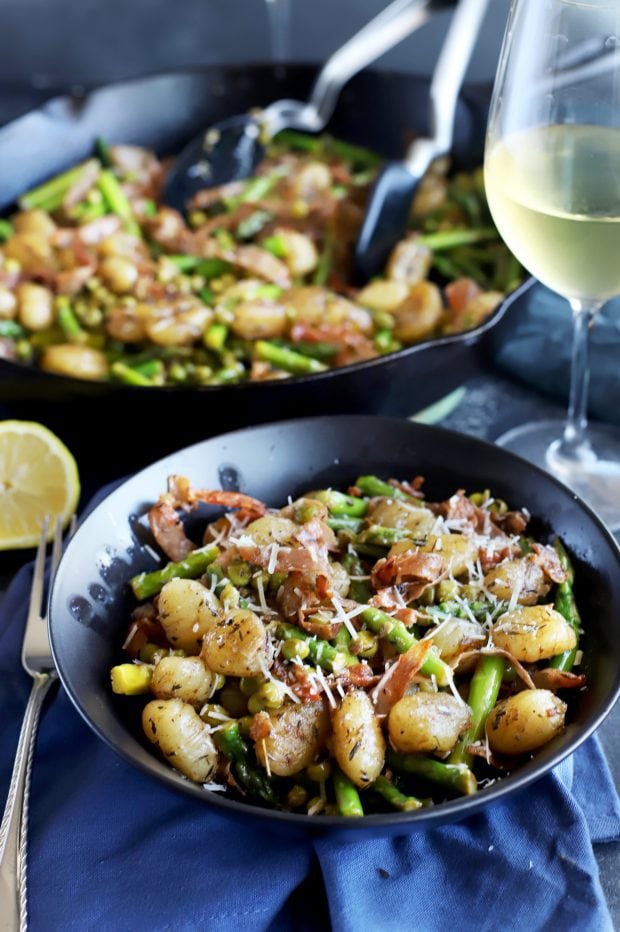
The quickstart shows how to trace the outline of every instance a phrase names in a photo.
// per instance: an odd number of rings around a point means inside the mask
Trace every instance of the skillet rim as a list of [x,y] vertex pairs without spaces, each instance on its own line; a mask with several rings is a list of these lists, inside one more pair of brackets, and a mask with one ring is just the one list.
[[[486,334],[502,321],[511,305],[535,284],[534,278],[526,277],[514,291],[504,297],[488,318],[476,327],[463,332],[426,339],[397,351],[316,373],[304,375],[290,375],[284,379],[242,382],[223,385],[191,385],[136,386],[101,380],[86,380],[49,372],[14,360],[0,359],[0,372],[33,373],[39,382],[65,386],[86,394],[103,390],[113,395],[118,392],[147,395],[154,392],[167,394],[174,393],[246,392],[261,386],[257,391],[286,393],[286,386],[292,384],[311,385],[348,372],[353,374],[371,371],[385,363],[408,360],[417,353],[447,346],[462,346],[467,349],[473,349],[483,342]],[[139,76],[86,86],[77,93],[55,93],[38,105],[0,127],[0,145],[5,134],[10,135],[21,121],[56,107],[69,106],[86,107],[91,96],[101,92],[120,89],[168,78],[172,79],[187,76],[205,76],[212,72],[216,74],[242,74],[244,69],[270,69],[275,77],[280,66],[285,78],[288,71],[313,74],[320,69],[322,63],[308,62],[285,62],[281,66],[267,61],[258,60],[240,64],[216,65],[193,65],[180,69],[161,72],[149,72]],[[430,86],[430,76],[391,69],[368,68],[359,73],[389,80],[409,79]],[[488,92],[492,86],[490,82],[469,82],[463,85],[459,99],[467,101],[467,94],[483,91]],[[0,216],[4,216],[11,207],[0,209]]]

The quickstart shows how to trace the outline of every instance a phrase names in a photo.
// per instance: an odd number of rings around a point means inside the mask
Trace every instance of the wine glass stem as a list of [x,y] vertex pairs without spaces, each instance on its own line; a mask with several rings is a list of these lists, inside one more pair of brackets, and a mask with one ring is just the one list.
[[573,313],[573,336],[569,406],[567,419],[559,452],[567,458],[578,461],[593,456],[587,434],[587,409],[590,374],[589,347],[590,341],[590,332],[595,314],[601,305],[601,301],[586,301],[574,299],[569,302]]

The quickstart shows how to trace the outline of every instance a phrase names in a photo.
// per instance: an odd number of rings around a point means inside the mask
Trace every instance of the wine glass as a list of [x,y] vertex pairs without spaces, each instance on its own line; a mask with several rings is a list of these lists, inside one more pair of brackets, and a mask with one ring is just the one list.
[[620,294],[620,0],[513,0],[500,60],[490,112],[485,155],[485,182],[491,213],[505,242],[530,273],[569,301],[573,317],[573,341],[568,419],[564,423],[552,421],[525,424],[502,436],[497,443],[550,470],[586,500],[614,530],[620,527],[620,433],[610,426],[588,426],[589,334],[596,312],[609,299]]

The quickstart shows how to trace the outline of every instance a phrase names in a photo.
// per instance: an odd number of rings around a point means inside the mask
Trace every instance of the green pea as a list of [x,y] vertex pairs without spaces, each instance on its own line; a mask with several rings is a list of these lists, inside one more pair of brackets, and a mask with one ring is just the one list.
[[452,600],[455,596],[459,594],[459,584],[453,580],[442,580],[437,585],[437,600],[440,602]]
[[284,659],[291,661],[297,658],[302,660],[309,656],[310,649],[306,641],[297,638],[293,638],[284,642],[282,648],[281,652]]
[[254,567],[248,563],[243,561],[231,563],[228,567],[227,573],[231,583],[235,586],[245,586],[249,584],[255,571]]
[[237,685],[229,684],[220,691],[220,701],[228,713],[234,717],[239,717],[245,715],[248,710],[248,703],[245,696],[241,692]]
[[352,641],[349,649],[351,653],[363,658],[371,658],[377,653],[378,647],[378,639],[370,632],[366,630],[360,630],[356,638]]
[[239,686],[241,692],[244,696],[249,697],[260,687],[262,680],[257,677],[245,677],[240,679]]
[[301,784],[295,784],[289,791],[287,795],[287,806],[292,809],[302,808],[306,803],[308,799],[308,792]]
[[331,761],[327,760],[309,765],[306,769],[306,775],[311,781],[320,783],[327,781],[331,775],[332,769]]

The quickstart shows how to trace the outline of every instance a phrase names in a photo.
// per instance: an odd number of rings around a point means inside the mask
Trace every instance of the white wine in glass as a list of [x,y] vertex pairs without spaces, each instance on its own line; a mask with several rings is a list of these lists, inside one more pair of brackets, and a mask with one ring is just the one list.
[[485,183],[491,212],[505,242],[530,273],[569,301],[573,316],[573,341],[569,410],[566,422],[540,422],[517,427],[497,442],[556,474],[591,504],[612,529],[620,529],[620,432],[611,427],[586,425],[589,375],[589,332],[598,309],[609,299],[620,294],[620,0],[513,0],[490,111],[485,157]]

